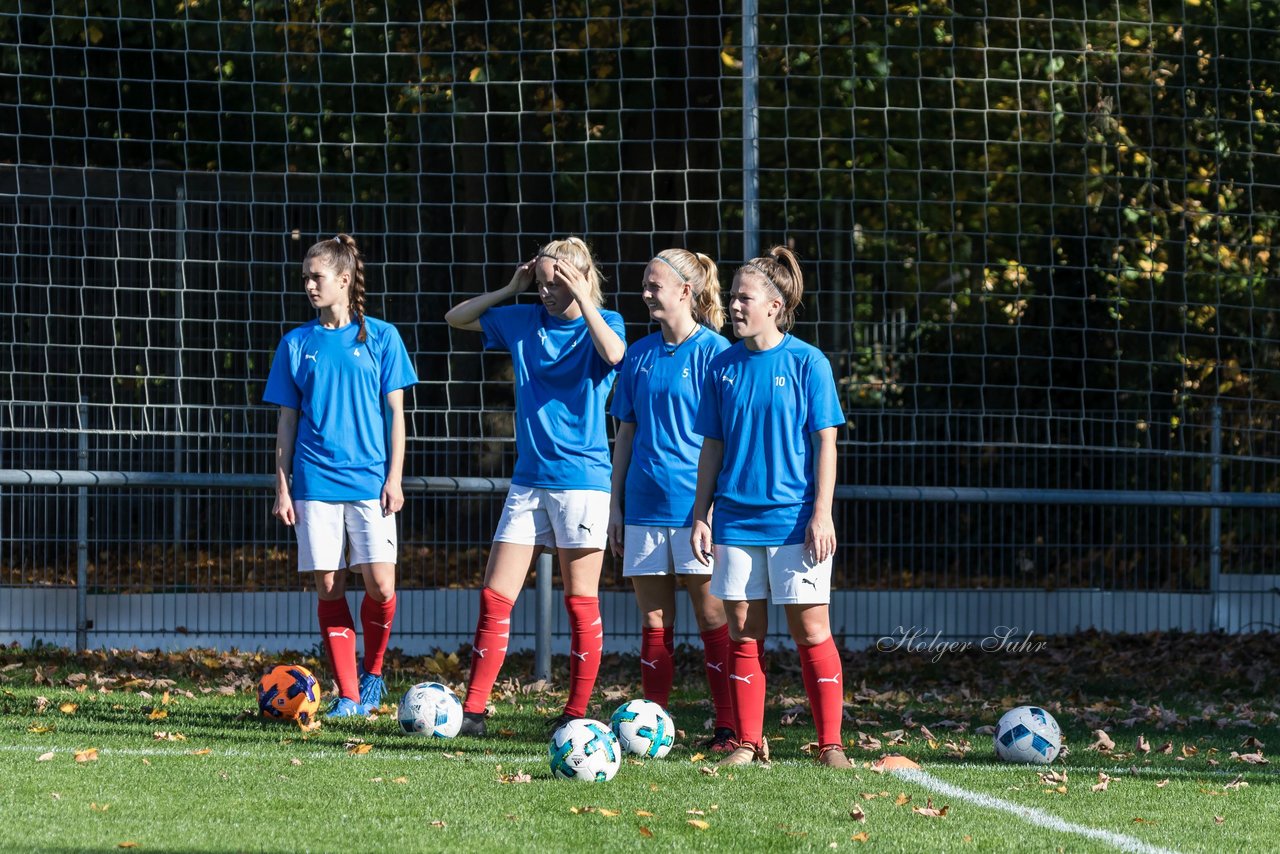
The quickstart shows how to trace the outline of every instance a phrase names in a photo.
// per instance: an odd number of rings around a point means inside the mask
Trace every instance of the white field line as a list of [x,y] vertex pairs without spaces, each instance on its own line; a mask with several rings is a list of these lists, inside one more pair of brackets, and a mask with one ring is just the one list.
[[1059,763],[1049,766],[1012,764],[1000,762],[959,762],[945,764],[944,768],[974,771],[993,772],[1009,775],[1020,772],[1034,772],[1056,770],[1077,774],[1093,775],[1101,771],[1116,779],[1134,775],[1142,776],[1167,777],[1234,777],[1241,774],[1247,775],[1275,776],[1280,772],[1252,765],[1240,765],[1233,768],[1203,768],[1144,766],[1070,766]]
[[1022,805],[984,793],[969,790],[942,780],[922,770],[902,769],[893,772],[896,777],[956,800],[966,801],[982,807],[1008,813],[1038,827],[1084,837],[1111,845],[1123,851],[1138,854],[1173,854],[1172,850],[1153,845],[1137,838],[1124,834],[1073,823],[1039,809]]

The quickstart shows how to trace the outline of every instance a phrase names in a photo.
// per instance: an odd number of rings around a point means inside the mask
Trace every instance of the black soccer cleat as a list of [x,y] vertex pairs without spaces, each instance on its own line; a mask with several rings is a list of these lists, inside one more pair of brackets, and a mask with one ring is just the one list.
[[464,712],[458,735],[468,735],[478,737],[482,737],[486,735],[487,730],[485,713],[476,713]]

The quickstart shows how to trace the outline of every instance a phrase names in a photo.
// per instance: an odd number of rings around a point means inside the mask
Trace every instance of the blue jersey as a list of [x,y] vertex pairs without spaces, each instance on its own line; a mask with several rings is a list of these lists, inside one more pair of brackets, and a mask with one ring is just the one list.
[[356,342],[360,324],[354,322],[337,329],[325,329],[317,319],[285,334],[272,361],[263,402],[300,410],[293,461],[292,496],[297,499],[343,501],[378,499],[387,474],[389,425],[386,421],[384,403],[386,394],[416,384],[418,380],[406,348],[394,325],[366,316],[366,342]]
[[612,414],[619,420],[636,424],[625,488],[624,520],[626,524],[678,527],[691,526],[698,461],[703,439],[692,430],[703,383],[711,359],[731,345],[723,336],[699,324],[689,338],[674,349],[665,343],[660,332],[653,333],[629,348],[620,372],[612,404]]
[[[556,489],[585,489],[610,492],[611,467],[606,430],[605,402],[616,378],[616,369],[599,356],[583,317],[568,322],[553,316],[540,304],[493,307],[480,316],[485,348],[510,350],[515,374],[516,400],[515,428],[517,459],[511,482],[522,486]],[[601,315],[620,338],[625,342],[625,327],[620,313],[601,309]]]
[[723,441],[724,453],[716,489],[712,518],[713,542],[729,545],[777,545],[802,543],[814,509],[816,453],[812,433],[845,423],[829,361],[822,352],[788,334],[778,345],[766,351],[751,351],[741,341],[715,358],[709,367],[694,428],[701,436]]

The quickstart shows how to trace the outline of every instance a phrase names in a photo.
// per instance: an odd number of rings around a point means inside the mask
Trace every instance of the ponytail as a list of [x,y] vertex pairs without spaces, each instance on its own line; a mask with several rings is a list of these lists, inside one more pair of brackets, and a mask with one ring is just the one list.
[[363,257],[354,238],[345,233],[339,233],[333,238],[320,241],[311,246],[304,258],[304,263],[314,257],[320,257],[340,275],[351,274],[351,292],[349,300],[350,307],[359,327],[356,341],[362,343],[366,342],[367,334],[365,319],[366,307],[366,292]]
[[778,245],[771,248],[766,255],[749,260],[737,271],[737,275],[754,274],[760,277],[784,302],[776,322],[778,329],[784,333],[789,331],[794,324],[796,313],[801,306],[804,288],[802,273],[796,253],[784,246]]
[[724,325],[725,313],[722,305],[717,265],[709,256],[684,249],[667,249],[658,253],[655,257],[670,266],[684,282],[690,285],[692,294],[691,312],[696,322],[713,330],[719,330]]

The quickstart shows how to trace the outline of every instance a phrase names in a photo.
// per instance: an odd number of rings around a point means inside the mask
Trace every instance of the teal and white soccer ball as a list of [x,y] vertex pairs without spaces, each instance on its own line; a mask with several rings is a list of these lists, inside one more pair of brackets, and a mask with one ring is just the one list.
[[588,719],[575,719],[564,724],[553,733],[549,747],[550,765],[554,778],[586,782],[605,782],[613,778],[619,768],[621,757],[621,749],[616,737],[609,727],[599,721]]
[[446,686],[436,682],[423,682],[415,685],[408,689],[399,703],[397,715],[400,726],[405,733],[429,735],[441,738],[451,738],[457,735],[461,726],[463,715],[462,705],[457,696]]
[[659,704],[645,699],[630,700],[618,708],[613,714],[610,721],[611,727],[623,751],[633,755],[649,758],[662,758],[669,752],[674,742],[674,725],[670,716]]
[[998,722],[994,735],[994,745],[997,758],[1007,762],[1048,765],[1055,759],[1061,750],[1061,731],[1055,719],[1044,709],[1034,706],[1020,706],[1005,713]]

